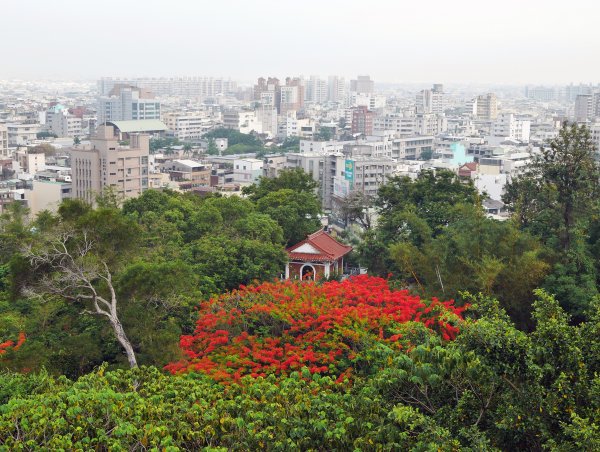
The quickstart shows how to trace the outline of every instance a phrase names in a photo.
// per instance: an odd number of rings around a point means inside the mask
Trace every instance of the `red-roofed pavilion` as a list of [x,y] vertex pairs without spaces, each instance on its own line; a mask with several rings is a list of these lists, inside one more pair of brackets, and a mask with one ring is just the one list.
[[289,258],[286,268],[286,279],[317,279],[326,278],[335,273],[341,273],[343,270],[343,257],[352,251],[352,247],[341,243],[336,240],[324,230],[320,230],[308,236],[304,241],[286,249]]

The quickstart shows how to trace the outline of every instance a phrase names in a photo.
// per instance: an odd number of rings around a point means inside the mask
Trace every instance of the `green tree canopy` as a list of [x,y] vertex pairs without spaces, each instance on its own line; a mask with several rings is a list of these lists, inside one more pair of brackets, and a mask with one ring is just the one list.
[[405,176],[390,178],[388,182],[379,189],[376,204],[380,209],[382,217],[388,217],[396,212],[407,210],[413,210],[419,217],[424,219],[435,234],[439,233],[456,218],[456,212],[451,207],[461,204],[480,206],[479,194],[471,182],[466,183],[460,180],[456,174],[447,170],[434,171],[427,170],[421,172],[415,181]]
[[301,168],[294,168],[290,169],[285,169],[280,171],[277,177],[273,178],[260,177],[258,183],[243,188],[243,193],[249,197],[249,199],[255,202],[272,192],[282,189],[289,189],[298,192],[314,194],[319,186],[317,182]]
[[262,142],[255,135],[249,134],[245,134],[233,129],[225,128],[218,128],[204,134],[203,138],[207,139],[224,138],[228,139],[228,146],[242,145],[251,146],[262,147]]
[[552,258],[553,268],[542,286],[555,295],[560,301],[579,321],[592,298],[598,295],[600,259],[595,251],[594,227],[599,213],[600,173],[594,145],[587,127],[564,123],[557,138],[553,139],[533,160],[527,171],[508,184],[503,199],[513,213],[519,226],[540,238],[547,247],[555,252]]
[[570,125],[564,123],[558,137],[550,141],[549,145],[543,148],[540,154],[534,157],[528,171],[508,184],[504,200],[512,211],[516,212],[521,224],[527,227],[536,222],[540,224],[537,229],[548,238],[553,236],[561,238],[556,247],[568,252],[571,247],[579,228],[585,230],[592,215],[597,212],[598,206],[597,198],[600,186],[600,169],[595,158],[596,152],[589,130],[586,126]]

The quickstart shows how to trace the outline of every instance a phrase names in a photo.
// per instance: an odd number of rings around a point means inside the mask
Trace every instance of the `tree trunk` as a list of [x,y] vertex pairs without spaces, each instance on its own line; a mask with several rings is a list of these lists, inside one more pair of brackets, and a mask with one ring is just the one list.
[[137,367],[137,362],[133,348],[130,341],[127,337],[120,321],[115,317],[111,317],[110,320],[111,325],[119,342],[122,346],[126,353],[129,364],[131,368]]

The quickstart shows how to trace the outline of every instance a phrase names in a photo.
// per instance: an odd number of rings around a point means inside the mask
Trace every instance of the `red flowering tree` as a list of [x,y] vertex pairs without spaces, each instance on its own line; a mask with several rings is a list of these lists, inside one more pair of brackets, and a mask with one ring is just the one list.
[[0,343],[0,357],[5,354],[8,350],[18,350],[25,341],[26,337],[24,333],[20,332],[16,343],[12,340],[8,340],[4,342]]
[[368,371],[374,353],[383,346],[385,350],[405,350],[413,346],[414,340],[427,334],[439,334],[443,340],[453,340],[457,333],[463,307],[455,307],[453,301],[423,300],[403,290],[392,290],[385,279],[365,275],[353,277],[342,282],[333,281],[324,283],[283,281],[244,287],[200,304],[197,325],[194,335],[181,336],[180,345],[187,360],[169,364],[166,369],[173,373],[192,371],[205,373],[217,380],[225,382],[237,381],[244,376],[286,375],[305,366],[312,373],[329,375],[341,381],[352,373]]

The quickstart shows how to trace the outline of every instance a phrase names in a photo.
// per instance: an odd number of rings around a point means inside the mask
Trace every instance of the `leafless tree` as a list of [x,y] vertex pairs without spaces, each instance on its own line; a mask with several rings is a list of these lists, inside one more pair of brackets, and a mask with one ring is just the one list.
[[35,246],[28,245],[24,250],[24,254],[36,273],[42,275],[24,289],[27,295],[41,297],[49,295],[56,295],[73,302],[82,304],[85,308],[81,313],[106,317],[110,324],[118,341],[124,349],[131,367],[137,367],[136,357],[132,345],[125,332],[118,315],[117,307],[118,303],[111,270],[106,260],[101,258],[96,251],[97,245],[87,232],[78,233],[68,230],[64,230],[47,237],[42,246]]
[[366,231],[372,228],[372,217],[370,209],[372,207],[373,201],[370,196],[358,191],[352,191],[342,202],[340,208],[341,214],[345,217],[347,221],[357,221]]

